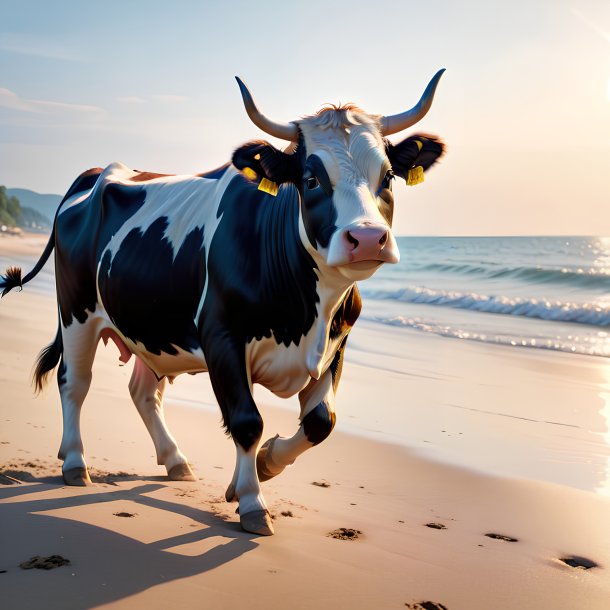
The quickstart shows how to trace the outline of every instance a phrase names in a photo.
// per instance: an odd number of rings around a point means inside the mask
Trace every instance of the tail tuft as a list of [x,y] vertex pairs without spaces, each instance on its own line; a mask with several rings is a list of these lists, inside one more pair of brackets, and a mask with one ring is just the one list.
[[6,275],[0,277],[0,288],[2,288],[2,292],[0,297],[3,297],[14,288],[18,286],[21,290],[23,282],[22,280],[22,272],[20,267],[12,266],[7,268]]
[[37,393],[40,393],[46,384],[49,373],[56,367],[60,360],[63,352],[63,346],[61,334],[61,330],[58,328],[57,334],[53,342],[43,349],[38,356],[33,377],[33,381]]

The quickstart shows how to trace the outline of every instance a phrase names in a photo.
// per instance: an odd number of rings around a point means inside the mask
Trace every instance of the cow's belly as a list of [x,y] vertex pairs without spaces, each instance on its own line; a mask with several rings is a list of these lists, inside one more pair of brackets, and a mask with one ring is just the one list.
[[284,398],[294,395],[305,387],[311,379],[306,363],[306,352],[303,340],[299,347],[292,344],[288,347],[279,344],[272,338],[266,338],[259,341],[253,341],[247,346],[246,353],[247,360],[249,364],[252,383],[257,383],[265,387],[280,397]]
[[189,351],[177,346],[172,346],[174,353],[163,352],[155,353],[149,352],[142,343],[135,342],[127,337],[117,328],[107,323],[103,324],[99,336],[106,344],[110,340],[115,344],[119,351],[119,359],[124,363],[128,362],[132,354],[139,358],[160,378],[166,376],[172,378],[184,373],[194,373],[207,371],[207,365],[203,352],[200,348]]

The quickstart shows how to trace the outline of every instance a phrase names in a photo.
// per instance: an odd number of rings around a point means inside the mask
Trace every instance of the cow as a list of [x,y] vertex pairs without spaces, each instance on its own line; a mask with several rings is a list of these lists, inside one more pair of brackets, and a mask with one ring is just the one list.
[[[267,133],[290,143],[284,151],[261,139],[236,148],[231,163],[199,175],[167,175],[133,170],[120,163],[85,171],[75,180],[57,209],[50,238],[40,260],[24,278],[19,268],[10,267],[0,279],[1,296],[33,279],[54,251],[59,320],[56,338],[39,354],[33,380],[39,392],[56,366],[63,417],[63,434],[58,453],[66,485],[90,485],[79,424],[81,407],[90,386],[92,365],[98,341],[114,341],[124,363],[136,356],[128,390],[154,442],[158,463],[165,466],[170,480],[194,480],[193,471],[164,422],[163,395],[167,380],[183,373],[208,372],[226,430],[236,445],[236,466],[226,493],[226,501],[237,501],[242,529],[261,536],[275,533],[259,484],[278,475],[302,453],[327,438],[335,425],[334,399],[340,377],[347,337],[362,308],[356,282],[370,278],[383,264],[399,262],[399,251],[391,229],[393,210],[392,181],[396,176],[416,184],[444,152],[444,144],[432,135],[414,135],[394,145],[386,137],[416,124],[429,110],[443,69],[431,79],[419,102],[411,109],[393,116],[370,115],[354,105],[326,106],[315,114],[290,123],[275,122],[261,113],[244,82],[236,76],[245,108],[253,123]],[[282,398],[299,394],[300,424],[292,438],[272,437],[259,448],[264,424],[252,396],[253,384],[261,384]]]

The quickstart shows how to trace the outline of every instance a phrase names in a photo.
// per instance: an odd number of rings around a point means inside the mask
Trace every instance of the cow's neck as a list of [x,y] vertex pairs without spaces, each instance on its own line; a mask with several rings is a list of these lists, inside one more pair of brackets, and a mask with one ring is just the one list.
[[354,285],[354,282],[349,280],[339,272],[337,268],[326,265],[324,257],[311,245],[304,226],[301,214],[299,220],[299,234],[303,245],[316,265],[317,285],[317,291],[319,298],[316,308],[317,312],[316,323],[307,337],[307,350],[306,363],[309,373],[314,379],[318,379],[328,364],[327,360],[331,351],[330,327],[335,314]]

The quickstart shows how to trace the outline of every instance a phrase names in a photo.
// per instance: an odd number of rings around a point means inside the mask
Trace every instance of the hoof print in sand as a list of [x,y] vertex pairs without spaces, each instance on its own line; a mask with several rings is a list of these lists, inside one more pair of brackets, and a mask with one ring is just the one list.
[[430,523],[426,523],[425,526],[432,529],[443,530],[448,528],[444,525],[444,524],[432,522]]
[[113,515],[119,517],[130,518],[136,516],[136,513],[122,512],[115,512],[117,513],[113,513]]
[[64,565],[69,565],[71,561],[59,555],[53,555],[48,557],[35,556],[19,565],[23,569],[41,569],[48,570],[60,567]]
[[446,606],[442,604],[436,602],[428,601],[420,601],[422,602],[411,603],[405,603],[405,606],[411,610],[448,610]]
[[291,510],[281,511],[281,515],[285,517],[294,517],[294,515]]
[[485,536],[493,539],[500,540],[508,542],[518,542],[518,539],[508,536],[495,533],[486,533]]
[[588,570],[592,568],[599,567],[599,564],[598,564],[592,560],[579,556],[569,556],[567,557],[559,558],[559,562],[560,561],[569,566],[573,568],[584,570]]
[[311,484],[318,487],[326,488],[330,487],[330,483],[323,481],[313,481]]
[[363,533],[359,530],[348,528],[340,528],[328,533],[327,536],[337,539],[344,540],[356,540]]

